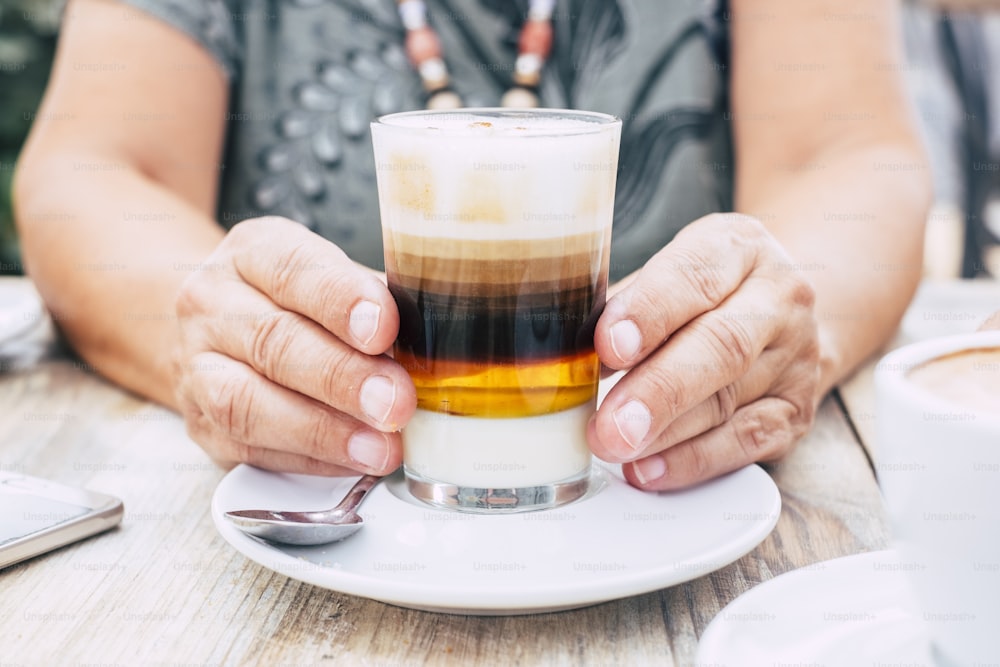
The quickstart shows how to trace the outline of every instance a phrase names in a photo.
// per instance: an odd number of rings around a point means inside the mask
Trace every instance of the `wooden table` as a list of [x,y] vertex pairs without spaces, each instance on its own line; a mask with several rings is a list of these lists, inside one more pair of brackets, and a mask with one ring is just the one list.
[[[60,347],[44,324],[31,342],[0,358],[0,467],[114,494],[125,500],[126,512],[121,528],[0,572],[0,665],[108,664],[131,665],[410,665],[414,664],[693,665],[699,635],[722,607],[754,586],[784,572],[835,557],[886,548],[890,540],[873,469],[838,396],[830,396],[821,406],[814,429],[787,460],[770,468],[785,504],[776,529],[760,546],[734,564],[684,585],[574,611],[520,617],[468,617],[413,611],[321,589],[280,576],[244,558],[219,537],[209,515],[210,496],[223,475],[188,437],[178,416],[127,393],[100,378]],[[850,409],[864,416],[873,410],[860,382]]]

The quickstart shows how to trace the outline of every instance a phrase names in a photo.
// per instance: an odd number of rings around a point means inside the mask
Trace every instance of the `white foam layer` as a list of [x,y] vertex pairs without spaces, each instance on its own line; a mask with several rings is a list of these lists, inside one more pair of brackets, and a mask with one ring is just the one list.
[[399,128],[439,131],[445,133],[467,136],[479,136],[495,134],[503,134],[514,137],[544,134],[558,134],[599,132],[601,127],[608,124],[608,117],[597,114],[592,115],[578,112],[543,111],[539,112],[530,111],[490,110],[485,109],[432,113],[420,112],[395,114],[381,118],[378,124]]
[[[602,237],[608,235],[607,224],[610,219],[606,216],[585,218],[581,216],[554,213],[544,214],[521,211],[525,223],[517,224],[513,219],[499,226],[496,222],[483,222],[452,218],[448,214],[430,215],[400,211],[394,218],[394,224],[389,227],[390,232],[395,231],[430,239],[449,239],[477,241],[552,239],[586,233],[599,233]],[[599,248],[605,244],[595,240],[594,247]]]
[[578,475],[590,465],[591,455],[586,443],[586,424],[596,408],[593,401],[572,409],[547,415],[517,419],[489,419],[457,416],[418,409],[402,432],[406,468],[431,480],[452,484],[482,488],[521,488],[551,483]]
[[[515,118],[484,116],[480,119],[462,113],[439,117],[409,115],[397,116],[392,125],[377,123],[372,126],[383,228],[415,235],[490,240],[512,238],[546,238],[608,229],[612,217],[617,166],[620,123],[604,124],[546,116]],[[444,128],[427,128],[429,122],[438,122],[452,115],[462,119],[441,123]]]

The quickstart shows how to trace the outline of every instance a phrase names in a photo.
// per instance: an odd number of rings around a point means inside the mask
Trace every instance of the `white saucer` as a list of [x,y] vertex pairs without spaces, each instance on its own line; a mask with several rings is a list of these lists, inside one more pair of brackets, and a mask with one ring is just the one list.
[[933,665],[927,634],[908,583],[904,565],[895,551],[879,551],[835,559],[786,573],[759,585],[727,605],[711,622],[700,639],[696,664],[734,667],[745,665],[823,665],[827,667],[869,665]]
[[341,543],[314,547],[277,547],[244,535],[223,518],[224,511],[254,508],[300,510],[332,507],[355,480],[271,473],[247,466],[237,466],[219,483],[212,501],[212,518],[224,539],[249,558],[270,569],[313,585],[406,607],[449,613],[496,615],[545,612],[579,607],[656,590],[693,579],[733,562],[759,544],[772,531],[781,509],[780,495],[769,475],[754,465],[690,490],[663,495],[641,492],[627,485],[618,472],[596,465],[596,489],[577,502],[549,511],[498,516],[471,515],[433,509],[410,497],[400,471],[375,488],[360,510],[366,525],[357,535]]
[[0,279],[0,346],[14,340],[30,331],[42,321],[43,313],[40,297],[25,281],[18,279]]

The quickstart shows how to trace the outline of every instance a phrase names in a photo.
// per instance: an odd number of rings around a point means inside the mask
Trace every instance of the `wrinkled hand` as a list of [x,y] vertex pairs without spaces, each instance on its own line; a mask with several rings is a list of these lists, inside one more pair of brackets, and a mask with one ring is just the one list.
[[416,404],[415,391],[406,371],[384,355],[398,332],[398,312],[389,291],[376,277],[352,262],[340,249],[296,223],[277,217],[246,220],[233,228],[203,265],[182,285],[177,304],[181,342],[175,356],[175,394],[190,435],[215,460],[224,464],[243,462],[268,469],[315,474],[388,473],[401,463],[401,441],[396,430],[412,416]]
[[587,428],[591,451],[604,460],[624,463],[623,472],[631,484],[650,490],[678,489],[728,472],[752,462],[776,459],[787,453],[811,425],[818,400],[819,348],[813,289],[775,239],[757,220],[737,214],[716,214],[692,223],[647,263],[628,285],[609,300],[595,332],[595,345],[603,364],[616,370],[630,369],[610,392]]

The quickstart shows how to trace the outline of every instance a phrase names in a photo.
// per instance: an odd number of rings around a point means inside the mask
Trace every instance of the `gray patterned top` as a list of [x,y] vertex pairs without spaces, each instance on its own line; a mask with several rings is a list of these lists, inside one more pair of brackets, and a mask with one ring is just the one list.
[[[122,0],[170,23],[202,44],[227,71],[232,88],[218,218],[225,226],[269,212],[298,220],[337,244],[358,261],[381,269],[382,249],[369,123],[376,115],[423,106],[420,79],[408,63],[402,46],[404,31],[392,0]],[[543,105],[603,111],[623,118],[611,274],[617,279],[641,265],[688,222],[707,213],[731,208],[732,168],[727,89],[727,8],[718,0],[559,0],[554,16],[555,42],[540,90]],[[468,106],[496,106],[509,83],[516,54],[516,39],[527,11],[528,0],[427,0],[429,19],[440,35],[455,88]]]

